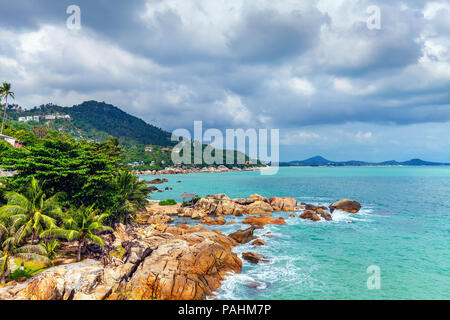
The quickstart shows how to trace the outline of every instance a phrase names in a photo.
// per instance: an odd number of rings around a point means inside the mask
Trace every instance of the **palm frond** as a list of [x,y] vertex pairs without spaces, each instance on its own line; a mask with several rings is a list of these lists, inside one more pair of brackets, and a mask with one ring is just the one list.
[[40,235],[41,238],[60,238],[65,239],[69,241],[73,241],[79,239],[81,233],[75,230],[67,230],[59,228],[54,228],[42,232]]
[[104,244],[103,240],[99,237],[95,235],[91,234],[87,234],[86,237],[88,239],[93,242],[98,244],[102,246],[104,246]]
[[9,204],[2,206],[0,209],[0,217],[9,217],[15,215],[22,214],[26,214],[27,211],[22,206],[16,205]]
[[51,264],[51,260],[45,256],[34,253],[18,253],[14,255],[25,260],[30,261],[36,261],[43,262],[49,264]]

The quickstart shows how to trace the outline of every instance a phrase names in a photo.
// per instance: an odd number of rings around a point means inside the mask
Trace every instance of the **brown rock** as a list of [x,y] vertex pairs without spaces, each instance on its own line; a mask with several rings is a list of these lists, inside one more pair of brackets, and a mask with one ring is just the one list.
[[237,204],[244,206],[248,205],[256,201],[257,200],[247,199],[240,198],[236,199],[232,199],[234,200],[231,200]]
[[249,228],[244,230],[239,230],[229,235],[229,237],[233,239],[237,242],[243,244],[243,243],[247,243],[256,238],[257,237],[253,234],[256,227],[253,226]]
[[274,210],[279,211],[284,211],[288,212],[290,211],[294,211],[297,204],[297,200],[293,198],[287,197],[282,198],[278,197],[271,197],[269,200],[270,204],[273,208]]
[[270,213],[274,212],[274,210],[267,202],[261,201],[258,200],[251,204],[246,207],[246,213],[249,214],[253,215],[256,214]]
[[[100,261],[86,260],[81,262],[49,269],[22,283],[0,288],[0,299],[33,300],[81,300],[116,300],[181,299],[185,300],[202,299],[220,287],[220,283],[229,272],[240,272],[243,264],[236,254],[231,251],[236,242],[218,231],[211,231],[200,226],[166,227],[159,231],[154,228],[143,228],[137,225],[126,227],[127,235],[122,238],[131,239],[122,243],[125,253],[122,257],[110,256],[111,261],[105,266]],[[115,234],[117,240],[120,236]]]
[[337,209],[343,211],[351,213],[358,213],[361,208],[361,204],[358,202],[354,200],[344,199],[345,200],[341,200],[334,203],[329,206],[330,212],[333,213],[333,211]]
[[261,246],[265,245],[265,242],[264,241],[260,239],[257,239],[253,241],[252,244],[253,245]]
[[261,195],[256,194],[249,196],[249,200],[260,201],[264,202],[269,203],[269,200],[266,198],[261,196]]
[[219,225],[224,225],[226,224],[226,220],[222,217],[218,217],[216,220],[216,223]]
[[320,219],[318,215],[314,212],[310,210],[305,210],[304,213],[303,213],[299,216],[304,219],[308,219],[314,221],[320,221]]
[[159,178],[149,181],[145,182],[148,184],[161,184],[169,181],[167,180],[169,179],[163,178],[165,179],[160,179]]
[[330,221],[332,220],[332,216],[322,208],[317,208],[316,213],[318,214],[325,219],[325,220]]
[[262,227],[268,224],[276,224],[281,225],[286,223],[283,219],[279,218],[277,219],[270,217],[263,217],[249,216],[241,223],[245,224],[249,224],[255,226]]
[[259,254],[256,254],[251,252],[247,252],[242,254],[242,258],[251,263],[257,264],[262,260],[263,256]]

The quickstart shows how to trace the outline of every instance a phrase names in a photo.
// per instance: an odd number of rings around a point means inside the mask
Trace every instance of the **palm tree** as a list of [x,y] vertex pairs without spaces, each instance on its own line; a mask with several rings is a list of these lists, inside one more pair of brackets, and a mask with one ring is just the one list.
[[3,284],[6,282],[6,278],[9,273],[10,267],[9,268],[10,259],[19,258],[30,261],[40,261],[51,265],[51,261],[46,256],[46,251],[39,245],[30,245],[20,246],[20,235],[24,226],[23,226],[16,230],[17,225],[14,219],[5,218],[0,220],[0,283]]
[[43,243],[39,243],[39,244],[42,248],[45,253],[45,254],[49,259],[53,259],[57,254],[57,250],[60,246],[61,244],[59,240],[55,239],[52,239]]
[[34,244],[35,237],[45,228],[56,228],[56,220],[62,218],[62,211],[58,201],[62,198],[63,193],[58,193],[47,199],[40,183],[33,178],[22,195],[16,192],[5,192],[4,197],[7,201],[7,204],[0,208],[0,218],[12,218],[17,225],[24,226],[21,230],[18,240],[21,241],[23,237],[31,233],[31,244]]
[[2,122],[0,134],[3,134],[4,125],[6,118],[7,109],[8,105],[8,97],[11,97],[12,99],[16,99],[15,98],[14,92],[11,91],[11,84],[6,82],[3,82],[2,86],[0,88],[0,102],[4,97],[5,99],[4,114]]
[[133,216],[137,210],[143,210],[148,203],[149,193],[150,193],[147,186],[144,181],[140,181],[136,176],[128,171],[119,171],[118,175],[115,178],[115,183],[118,189],[118,192],[120,196],[121,202],[117,211],[119,212],[120,218],[121,220],[123,217],[126,223],[128,217]]
[[63,220],[63,228],[54,228],[41,232],[41,238],[61,238],[70,241],[78,241],[77,263],[81,260],[81,253],[89,241],[103,246],[104,244],[103,239],[96,235],[96,234],[107,231],[114,232],[114,230],[107,226],[103,225],[103,221],[110,215],[106,214],[100,214],[98,210],[94,209],[94,206],[86,207],[83,206],[76,210],[69,210]]

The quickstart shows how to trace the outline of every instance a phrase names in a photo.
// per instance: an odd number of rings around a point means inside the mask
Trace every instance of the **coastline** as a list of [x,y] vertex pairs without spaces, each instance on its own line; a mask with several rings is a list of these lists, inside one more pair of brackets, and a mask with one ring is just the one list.
[[270,166],[253,167],[243,168],[234,167],[230,169],[224,166],[220,166],[218,167],[191,168],[187,168],[169,167],[164,169],[158,170],[146,170],[142,171],[138,170],[132,171],[135,175],[174,175],[178,174],[199,173],[214,173],[233,172],[252,171],[256,171],[270,169]]
[[[201,198],[185,207],[180,203],[170,206],[161,206],[156,203],[149,204],[145,211],[141,212],[133,223],[129,225],[118,224],[113,234],[103,236],[106,250],[104,255],[97,259],[90,257],[80,262],[59,265],[46,270],[23,282],[10,283],[0,289],[0,300],[152,300],[156,299],[171,300],[203,300],[214,296],[214,292],[220,289],[224,280],[229,276],[241,273],[243,260],[253,264],[269,262],[268,258],[252,251],[239,255],[232,249],[248,242],[256,249],[266,243],[254,234],[255,230],[271,224],[282,225],[286,223],[283,217],[275,218],[271,214],[278,212],[293,213],[289,216],[315,221],[328,220],[329,216],[325,213],[326,207],[317,207],[304,203],[297,207],[297,199],[286,197],[272,197],[268,199],[256,194],[246,199],[231,199],[224,194],[219,194]],[[229,222],[228,224],[240,223],[245,227],[227,235],[218,230],[212,230],[202,225],[225,225],[225,216],[241,217],[246,218],[240,222]],[[184,222],[174,223],[174,216],[191,221],[191,225]],[[334,204],[329,207],[330,211],[334,210]]]

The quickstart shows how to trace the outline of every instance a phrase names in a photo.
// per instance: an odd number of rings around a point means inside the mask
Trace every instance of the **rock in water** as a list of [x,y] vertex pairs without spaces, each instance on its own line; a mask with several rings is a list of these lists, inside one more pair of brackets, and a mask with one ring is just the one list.
[[252,244],[253,245],[261,246],[265,245],[265,242],[264,241],[260,239],[257,239],[253,241]]
[[320,221],[320,219],[319,217],[314,211],[310,210],[305,210],[304,213],[303,213],[299,216],[304,219],[308,219],[314,221]]
[[279,211],[284,211],[288,212],[296,210],[295,209],[297,204],[297,200],[293,198],[287,197],[282,198],[278,197],[271,197],[269,200],[270,204],[273,208],[274,210]]
[[354,200],[344,199],[334,203],[329,206],[330,211],[332,214],[335,209],[351,213],[358,213],[361,208],[361,204]]
[[244,230],[239,230],[229,235],[229,237],[233,239],[237,242],[243,244],[243,243],[247,243],[256,238],[257,237],[253,234],[256,227],[253,226],[249,228]]
[[279,218],[277,219],[270,217],[265,217],[259,216],[261,217],[253,216],[249,216],[241,223],[245,224],[249,224],[255,226],[262,227],[268,224],[273,224],[282,225],[286,223],[283,218]]
[[251,252],[247,252],[242,254],[242,258],[251,263],[257,264],[258,263],[262,260],[263,256],[260,254],[256,254]]

